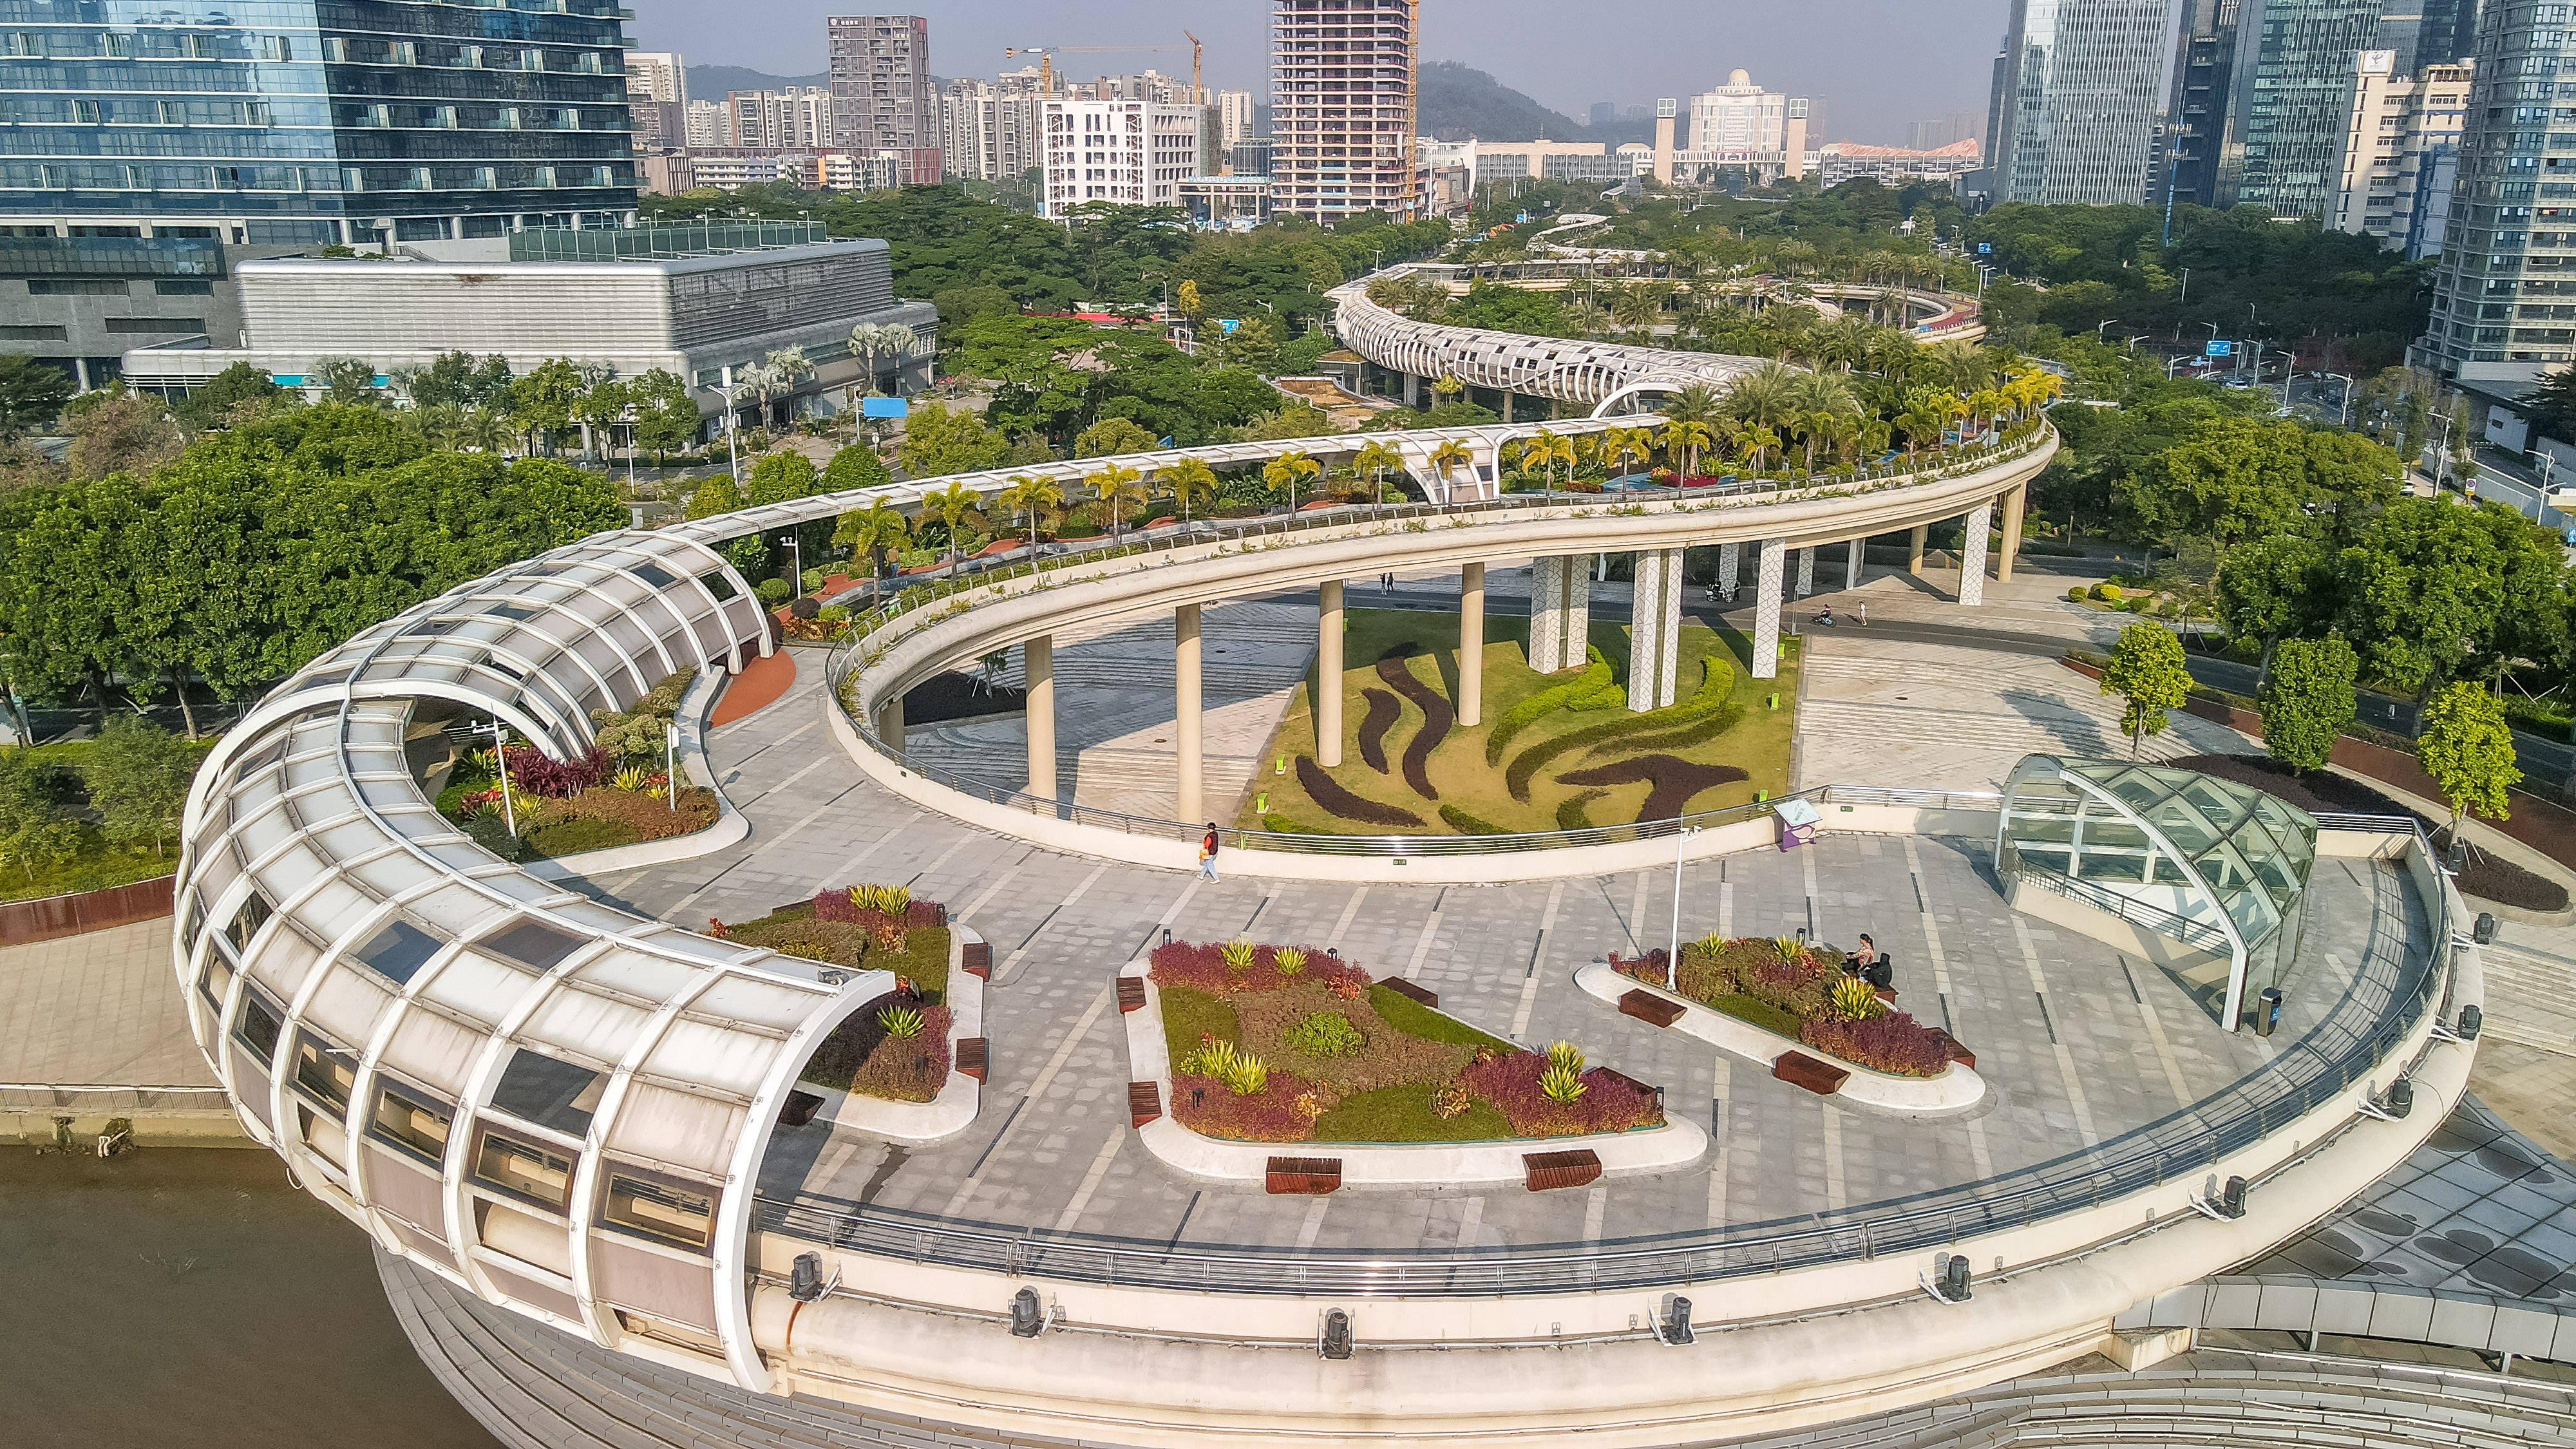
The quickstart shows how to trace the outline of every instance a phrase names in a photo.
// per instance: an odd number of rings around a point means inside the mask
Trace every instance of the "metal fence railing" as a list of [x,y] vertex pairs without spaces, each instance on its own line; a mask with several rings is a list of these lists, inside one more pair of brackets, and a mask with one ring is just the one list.
[[2235,947],[2226,933],[2218,928],[2133,898],[2096,882],[2080,879],[2027,860],[2007,841],[1999,867],[2000,873],[2021,879],[2066,898],[2104,912],[2116,918],[2200,950],[2231,954]]
[[[2086,1209],[2139,1190],[2211,1172],[2223,1158],[2285,1129],[2355,1084],[2392,1070],[2390,1054],[2441,1000],[2455,948],[2447,899],[2436,903],[2430,949],[2368,954],[2319,1023],[2260,1069],[2187,1108],[2098,1144],[2028,1167],[1903,1199],[1776,1221],[1586,1245],[1557,1243],[1454,1249],[1348,1252],[1246,1245],[1180,1247],[1167,1242],[950,1220],[935,1214],[821,1199],[760,1199],[755,1210],[760,1229],[840,1248],[909,1261],[1062,1280],[1197,1292],[1350,1296],[1478,1297],[1649,1288],[1920,1251]],[[2305,1144],[2311,1152],[2356,1118],[2347,1118]]]

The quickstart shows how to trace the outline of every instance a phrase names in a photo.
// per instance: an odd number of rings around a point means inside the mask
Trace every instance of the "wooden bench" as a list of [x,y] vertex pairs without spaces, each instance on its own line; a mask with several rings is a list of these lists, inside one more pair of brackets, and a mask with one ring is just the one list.
[[1774,1060],[1772,1074],[1774,1078],[1820,1095],[1830,1095],[1850,1076],[1847,1070],[1833,1066],[1815,1057],[1789,1050]]
[[1128,1084],[1128,1096],[1131,1115],[1131,1126],[1139,1128],[1163,1116],[1158,1084],[1153,1081],[1136,1081]]
[[1586,1186],[1601,1178],[1603,1169],[1597,1154],[1589,1149],[1523,1154],[1526,1188],[1534,1192]]
[[1948,1060],[1974,1069],[1976,1062],[1975,1054],[1946,1031],[1937,1028],[1932,1029],[1944,1047]]
[[1119,1009],[1122,1014],[1130,1013],[1142,1008],[1146,1003],[1146,986],[1144,978],[1123,975],[1117,978],[1116,990]]
[[1377,983],[1397,994],[1428,1008],[1437,1009],[1439,1002],[1438,994],[1400,977],[1388,977]]
[[989,1046],[987,1037],[961,1038],[956,1046],[955,1067],[957,1071],[981,1083],[987,1080]]
[[1624,993],[1618,1001],[1618,1009],[1623,1014],[1643,1021],[1658,1028],[1669,1028],[1685,1014],[1686,1008],[1681,1004],[1642,988],[1635,988]]
[[1276,1195],[1327,1195],[1340,1189],[1342,1176],[1342,1160],[1334,1158],[1269,1157],[1266,1164],[1265,1192]]
[[962,944],[962,970],[988,982],[991,976],[991,948],[989,942],[977,940]]

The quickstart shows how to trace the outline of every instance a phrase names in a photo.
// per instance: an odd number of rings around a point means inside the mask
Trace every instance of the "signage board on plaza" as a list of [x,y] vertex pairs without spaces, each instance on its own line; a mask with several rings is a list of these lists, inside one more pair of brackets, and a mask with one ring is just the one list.
[[861,400],[862,415],[867,418],[908,419],[908,401],[901,397],[866,397]]

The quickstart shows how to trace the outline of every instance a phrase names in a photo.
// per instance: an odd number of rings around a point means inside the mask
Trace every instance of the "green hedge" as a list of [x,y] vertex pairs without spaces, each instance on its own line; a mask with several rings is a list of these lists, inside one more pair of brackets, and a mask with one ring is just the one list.
[[1530,780],[1540,768],[1568,751],[1634,735],[1641,735],[1705,723],[1726,711],[1736,681],[1732,659],[1714,653],[1704,659],[1704,680],[1691,699],[1659,710],[1614,719],[1581,728],[1534,745],[1513,760],[1506,773],[1506,785],[1514,799],[1527,804]]
[[1463,835],[1507,835],[1515,832],[1471,814],[1453,804],[1443,804],[1438,812],[1443,820]]
[[1500,764],[1510,740],[1541,718],[1557,709],[1596,708],[1601,705],[1576,701],[1593,701],[1608,693],[1624,702],[1624,693],[1614,681],[1612,667],[1597,646],[1587,650],[1588,662],[1581,677],[1547,687],[1506,711],[1496,721],[1488,737],[1486,748],[1488,766]]

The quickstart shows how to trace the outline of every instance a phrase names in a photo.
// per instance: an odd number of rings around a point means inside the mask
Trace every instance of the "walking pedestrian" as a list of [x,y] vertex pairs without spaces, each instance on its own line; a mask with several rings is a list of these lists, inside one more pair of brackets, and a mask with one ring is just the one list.
[[1215,863],[1220,841],[1220,833],[1215,821],[1207,822],[1206,833],[1201,843],[1198,858],[1200,879],[1212,882],[1220,881]]

